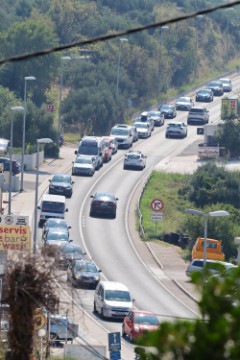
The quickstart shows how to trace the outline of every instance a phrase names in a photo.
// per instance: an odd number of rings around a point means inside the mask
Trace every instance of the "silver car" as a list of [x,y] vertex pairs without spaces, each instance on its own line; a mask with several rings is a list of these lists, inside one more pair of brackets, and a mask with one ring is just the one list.
[[187,125],[183,122],[176,121],[168,123],[168,125],[166,129],[165,136],[167,138],[183,138],[187,137]]
[[127,153],[124,158],[124,163],[123,167],[124,171],[126,169],[133,168],[142,170],[145,168],[146,164],[146,156],[140,151],[131,151]]
[[93,156],[83,155],[78,155],[74,162],[72,162],[72,175],[84,175],[93,176],[95,172],[97,165],[97,163],[94,157]]
[[136,127],[138,134],[139,138],[144,138],[142,139],[146,138],[145,139],[151,136],[151,129],[150,125],[146,122],[143,122],[139,121],[140,122],[135,122],[134,125]]

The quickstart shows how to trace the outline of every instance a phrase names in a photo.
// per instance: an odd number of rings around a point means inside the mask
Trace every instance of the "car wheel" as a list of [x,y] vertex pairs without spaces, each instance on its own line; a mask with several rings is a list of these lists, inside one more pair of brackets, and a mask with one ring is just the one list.
[[131,332],[129,335],[129,340],[132,344],[134,341],[133,336]]
[[90,211],[89,216],[92,217],[94,216],[94,212],[91,208]]
[[112,218],[115,219],[116,217],[116,210],[115,210],[112,215]]
[[123,170],[126,170],[128,168],[125,166],[123,166]]
[[165,138],[168,138],[168,136],[169,135],[165,134]]
[[104,319],[105,319],[104,312],[103,311],[103,307],[101,310],[101,318]]
[[96,303],[94,301],[93,312],[93,313],[97,314],[97,312]]
[[122,337],[125,338],[126,337],[126,333],[123,325],[122,328]]

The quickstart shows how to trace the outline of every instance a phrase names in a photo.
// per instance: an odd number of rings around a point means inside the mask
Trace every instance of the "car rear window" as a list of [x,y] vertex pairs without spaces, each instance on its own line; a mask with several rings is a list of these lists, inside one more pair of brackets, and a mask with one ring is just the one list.
[[189,111],[192,113],[204,113],[204,109],[197,108],[193,108]]

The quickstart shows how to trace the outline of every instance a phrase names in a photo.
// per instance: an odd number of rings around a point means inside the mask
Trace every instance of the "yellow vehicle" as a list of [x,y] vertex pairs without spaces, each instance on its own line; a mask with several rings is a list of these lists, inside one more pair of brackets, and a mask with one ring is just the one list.
[[[206,258],[209,259],[224,261],[225,259],[225,255],[222,250],[222,244],[221,246],[222,241],[220,240],[211,239],[207,238],[207,249]],[[193,247],[192,252],[192,259],[203,259],[204,257],[204,238],[200,237],[198,237]]]

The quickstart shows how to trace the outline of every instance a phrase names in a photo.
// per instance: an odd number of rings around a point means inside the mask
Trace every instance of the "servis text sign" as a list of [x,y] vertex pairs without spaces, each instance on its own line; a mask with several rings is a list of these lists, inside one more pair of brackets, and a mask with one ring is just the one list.
[[8,251],[6,250],[21,251],[30,251],[31,249],[31,234],[30,227],[28,226],[6,225],[0,225],[0,251],[3,250]]

